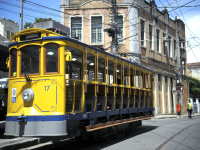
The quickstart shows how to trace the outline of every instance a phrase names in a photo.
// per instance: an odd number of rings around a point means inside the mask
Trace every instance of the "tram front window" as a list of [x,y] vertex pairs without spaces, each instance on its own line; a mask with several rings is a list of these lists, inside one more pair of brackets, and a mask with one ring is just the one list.
[[[29,74],[39,74],[39,53],[40,47],[38,46],[25,46],[27,47],[23,47],[21,50],[22,56],[21,61],[22,65],[23,65],[24,65],[26,73]],[[21,75],[24,75],[25,73],[22,68],[22,67],[21,65]]]
[[10,52],[11,58],[11,71],[10,69],[11,73],[10,76],[16,76],[16,72],[17,58],[17,50],[16,49],[12,49]]
[[55,44],[49,44],[45,46],[46,52],[46,73],[53,73],[58,72],[58,52],[59,46]]

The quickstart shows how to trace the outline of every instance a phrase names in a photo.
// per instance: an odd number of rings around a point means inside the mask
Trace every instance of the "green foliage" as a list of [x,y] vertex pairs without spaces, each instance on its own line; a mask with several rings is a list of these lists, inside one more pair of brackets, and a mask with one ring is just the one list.
[[192,77],[189,77],[189,97],[198,98],[200,98],[200,80]]
[[53,19],[51,18],[36,18],[34,22],[34,23],[38,23],[47,21],[51,21]]
[[24,25],[24,29],[33,28],[33,24],[30,22],[28,23],[27,21]]

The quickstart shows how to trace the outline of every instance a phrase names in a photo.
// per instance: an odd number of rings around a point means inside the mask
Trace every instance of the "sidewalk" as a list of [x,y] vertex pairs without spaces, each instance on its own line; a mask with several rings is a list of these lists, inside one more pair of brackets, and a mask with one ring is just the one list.
[[[173,118],[183,118],[188,117],[188,114],[179,115],[175,114],[158,114],[160,115],[155,115],[154,119],[160,119]],[[193,112],[192,117],[199,116],[200,116],[200,114],[196,113],[194,113]]]

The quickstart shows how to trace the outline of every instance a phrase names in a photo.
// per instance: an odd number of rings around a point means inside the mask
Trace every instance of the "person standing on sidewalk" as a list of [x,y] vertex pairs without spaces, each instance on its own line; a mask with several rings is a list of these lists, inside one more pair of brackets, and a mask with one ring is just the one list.
[[191,115],[193,110],[192,109],[192,104],[189,99],[189,108],[188,113],[189,111],[188,115],[188,119],[190,119],[191,118],[192,120],[192,116]]

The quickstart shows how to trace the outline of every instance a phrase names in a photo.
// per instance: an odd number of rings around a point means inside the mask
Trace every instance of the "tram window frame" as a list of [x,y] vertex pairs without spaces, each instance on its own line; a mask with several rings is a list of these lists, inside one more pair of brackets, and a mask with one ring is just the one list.
[[[119,85],[122,85],[123,81],[122,74],[122,67],[123,65],[119,62],[117,62],[116,65],[117,65],[116,70],[116,79],[117,83],[115,84]],[[118,83],[119,80],[117,80],[118,76],[119,75],[120,77],[120,83]],[[118,72],[118,65],[120,69],[119,70]],[[118,73],[119,73],[119,74],[118,74]]]
[[[45,44],[43,47],[44,51],[43,53],[44,59],[44,67],[43,65],[44,69],[44,75],[56,74],[60,74],[60,45],[55,43],[47,43],[49,44]],[[58,68],[58,72],[46,72],[46,66],[47,68],[46,63],[46,46],[48,46],[49,45],[57,45],[58,47],[58,62],[57,66]]]
[[[133,87],[134,87],[134,77],[135,71],[133,67],[131,65],[130,70],[130,74],[129,72],[130,76],[130,86]],[[133,72],[134,72],[134,73],[133,74]]]
[[[9,71],[10,73],[9,73],[10,78],[17,77],[17,53],[18,53],[18,49],[14,48],[10,50],[9,56],[10,55],[10,67],[9,67]],[[16,63],[15,63],[15,70],[16,70],[15,74],[16,73],[15,76],[12,75],[12,54],[11,53],[13,53],[11,51],[16,51]],[[14,72],[13,73],[14,73]]]
[[[123,80],[124,82],[124,86],[129,86],[129,79],[128,81],[129,73],[129,67],[125,65],[124,66],[124,70],[123,68],[124,74]],[[127,74],[125,77],[125,70],[126,70]],[[125,83],[125,81],[126,81],[126,82]],[[126,69],[125,69],[125,68],[126,68]]]
[[136,72],[134,76],[135,83],[134,83],[136,88],[140,88],[140,79],[139,74],[140,76],[140,71],[136,66]]
[[[105,67],[105,61],[106,61],[103,57],[99,56],[98,57],[98,77],[97,82],[103,83],[104,81],[105,83],[105,69],[106,65]],[[100,63],[100,60],[103,60],[103,65],[102,69],[103,67],[103,72],[100,72],[100,67],[101,69],[100,65],[99,61]],[[102,73],[103,79],[99,79],[99,74]]]
[[[106,72],[107,74],[107,69],[108,69],[108,82],[106,77],[106,83],[113,84],[115,84],[115,80],[114,77],[115,77],[114,73],[114,69],[115,65],[114,61],[113,61],[109,59],[108,60],[108,68],[107,67]],[[109,65],[110,63],[112,67],[112,73],[111,75],[109,71],[110,69]],[[107,61],[106,63],[106,68],[107,66]],[[112,81],[111,83],[111,79],[112,77]],[[111,64],[111,63],[112,63],[113,64]]]
[[[83,80],[83,52],[80,50],[69,46],[65,46],[65,50],[69,50],[72,54],[72,61],[70,62],[66,61],[65,75],[66,79],[81,80]],[[73,76],[73,74],[74,73],[77,75]],[[73,72],[73,69],[77,71]],[[68,79],[67,77],[68,74]],[[78,78],[77,76],[78,74]]]
[[[96,59],[96,56],[91,53],[87,53],[87,76],[87,80],[90,81],[95,82],[96,80],[96,69],[95,71],[96,61],[95,63]],[[93,66],[94,72],[93,70],[94,76],[94,80],[90,80],[90,76],[91,78],[90,74],[90,70],[88,68],[93,68],[90,66]],[[95,61],[91,62],[93,61],[89,62],[88,59],[89,61],[88,57],[91,56],[89,57],[93,56],[94,60]],[[93,65],[90,64],[94,63],[93,64]]]
[[39,64],[38,68],[39,66],[38,70],[39,69],[38,73],[32,74],[27,74],[30,76],[37,76],[41,74],[40,69],[41,71],[41,46],[37,45],[29,45],[25,46],[21,48],[20,49],[20,65],[19,69],[20,77],[26,76],[24,75],[26,74],[22,74],[22,69],[21,65],[22,61],[22,54],[23,48],[34,46],[38,46],[39,50],[38,48],[39,52]]

